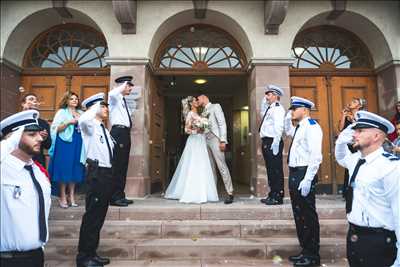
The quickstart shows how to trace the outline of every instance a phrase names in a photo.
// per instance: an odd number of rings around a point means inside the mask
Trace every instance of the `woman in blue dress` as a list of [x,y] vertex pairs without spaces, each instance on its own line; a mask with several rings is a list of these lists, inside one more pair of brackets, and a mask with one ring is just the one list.
[[78,95],[72,92],[67,92],[63,97],[60,103],[59,108],[55,116],[51,126],[51,134],[53,142],[49,152],[50,157],[49,172],[51,179],[59,184],[59,205],[63,208],[74,207],[78,206],[74,199],[75,191],[75,184],[83,182],[84,174],[84,149],[81,134],[78,125],[78,120],[82,112],[79,101]]

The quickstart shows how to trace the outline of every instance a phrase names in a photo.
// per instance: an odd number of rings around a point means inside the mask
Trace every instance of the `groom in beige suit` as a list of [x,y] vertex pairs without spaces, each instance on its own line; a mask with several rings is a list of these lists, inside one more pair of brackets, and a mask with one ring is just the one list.
[[233,203],[234,196],[233,195],[233,189],[231,176],[227,165],[225,160],[225,156],[224,152],[226,148],[227,140],[227,129],[224,114],[221,107],[218,103],[214,104],[210,102],[208,97],[204,95],[200,95],[198,98],[199,103],[209,114],[209,120],[210,128],[206,135],[207,146],[210,157],[210,161],[212,165],[215,176],[216,176],[216,164],[223,180],[228,195],[224,202],[225,204],[229,204]]

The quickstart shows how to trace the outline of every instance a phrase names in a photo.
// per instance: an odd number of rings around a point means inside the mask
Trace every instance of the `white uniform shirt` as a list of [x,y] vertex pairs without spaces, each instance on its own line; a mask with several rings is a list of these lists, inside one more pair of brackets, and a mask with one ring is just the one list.
[[[398,253],[395,266],[400,266],[400,160],[390,160],[387,153],[381,147],[365,157],[366,162],[360,167],[353,185],[354,191],[353,198],[352,211],[347,216],[348,221],[358,226],[382,228],[396,232]],[[338,163],[349,170],[349,176],[350,178],[358,161],[362,156],[360,152],[352,154],[347,148],[347,144],[337,144],[335,148],[335,154]]]
[[130,124],[128,115],[127,110],[128,108],[129,116],[131,116],[131,112],[129,109],[129,107],[125,108],[125,104],[123,100],[122,90],[124,89],[122,85],[111,90],[108,95],[109,113],[109,119],[111,126],[116,125],[121,125],[125,126],[129,128]]
[[[48,179],[45,175],[32,160],[29,164],[9,154],[2,159],[1,166],[1,192],[0,196],[1,202],[1,215],[0,232],[1,236],[0,251],[4,252],[11,251],[26,251],[39,248],[45,245],[39,238],[39,199],[37,191],[30,175],[29,171],[24,168],[25,165],[32,165],[34,174],[42,189],[43,193],[45,209],[45,216],[48,231],[48,219],[51,203],[51,187]],[[50,236],[47,231],[47,238]]]
[[265,137],[276,138],[278,143],[282,137],[284,129],[284,125],[285,111],[282,105],[278,102],[271,103],[271,107],[268,110],[268,104],[264,97],[261,104],[261,110],[260,114],[262,120],[267,108],[268,111],[264,119],[261,123],[260,136],[261,138]]
[[[323,135],[322,130],[319,124],[314,120],[308,117],[299,122],[299,127],[294,138],[292,142],[289,161],[289,167],[293,167],[308,166],[304,179],[313,180],[318,171],[320,163],[322,162],[322,141]],[[286,135],[294,136],[295,129],[290,118],[286,116],[285,121],[285,129]]]
[[[79,119],[79,125],[81,129],[82,136],[86,154],[87,158],[94,160],[98,159],[100,167],[104,167],[111,168],[112,166],[110,162],[109,152],[108,150],[107,143],[105,139],[101,125],[101,122],[95,119],[97,110],[94,108],[90,109],[82,114]],[[111,149],[111,153],[113,153],[114,141],[106,127],[105,130],[109,143]]]

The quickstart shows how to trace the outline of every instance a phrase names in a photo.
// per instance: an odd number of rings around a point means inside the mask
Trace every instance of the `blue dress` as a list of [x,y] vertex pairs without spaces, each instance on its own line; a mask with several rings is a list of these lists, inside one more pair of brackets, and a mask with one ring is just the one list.
[[81,134],[77,127],[74,127],[74,130],[72,138],[72,142],[68,142],[64,141],[57,135],[55,143],[54,151],[53,155],[50,159],[49,166],[49,173],[52,181],[56,182],[69,183],[81,183],[84,178],[84,165],[80,161],[81,152],[82,146],[82,139]]

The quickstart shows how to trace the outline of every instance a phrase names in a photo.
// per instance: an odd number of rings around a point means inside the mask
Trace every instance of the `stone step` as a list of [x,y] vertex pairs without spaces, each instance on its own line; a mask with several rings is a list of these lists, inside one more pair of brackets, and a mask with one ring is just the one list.
[[[196,267],[291,267],[294,265],[286,260],[284,260],[283,260],[278,257],[272,260],[244,259],[210,259],[188,260],[116,260],[112,260],[110,264],[106,267],[189,267],[187,266]],[[321,266],[332,267],[345,267],[349,265],[345,259],[336,259],[328,260],[322,259]],[[65,261],[49,260],[45,262],[45,267],[74,267],[76,266],[74,261]]]
[[[161,199],[136,199],[134,204],[124,208],[114,207],[110,207],[107,216],[107,220],[141,220],[145,221],[152,220],[162,221],[167,220],[281,220],[293,218],[291,205],[289,199],[285,199],[285,204],[277,206],[267,206],[259,202],[259,199],[239,199],[230,205],[225,205],[221,203],[191,204],[181,204],[176,201]],[[317,210],[320,219],[345,219],[345,212],[344,203],[341,199],[333,200],[317,199]],[[81,220],[84,210],[84,205],[80,202],[81,206],[76,208],[62,209],[58,207],[54,202],[50,214],[50,220]]]
[[[176,239],[128,240],[105,239],[101,240],[98,254],[120,260],[165,260],[175,259],[179,260],[188,259],[209,259],[213,258],[226,259],[272,259],[277,256],[285,259],[289,256],[300,252],[297,238],[212,238],[194,239]],[[74,239],[52,239],[47,245],[45,249],[46,260],[70,260],[75,258],[76,254],[78,240]],[[345,258],[345,238],[321,238],[320,248],[320,254],[323,259],[332,260]]]
[[[256,238],[281,237],[296,237],[295,225],[293,220],[219,220],[159,221],[120,221],[111,220],[106,221],[101,233],[101,237],[105,239],[141,239],[164,238]],[[50,236],[53,240],[59,238],[66,239],[78,239],[81,221],[75,220],[56,220],[50,222],[49,226]],[[320,231],[321,237],[344,237],[347,231],[347,222],[343,219],[324,219],[320,221]]]

